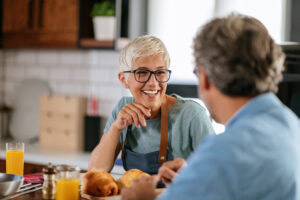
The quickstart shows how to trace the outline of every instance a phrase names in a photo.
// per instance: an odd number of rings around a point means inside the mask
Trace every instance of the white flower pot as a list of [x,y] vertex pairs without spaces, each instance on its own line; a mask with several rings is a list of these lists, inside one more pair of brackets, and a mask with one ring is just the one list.
[[98,16],[93,18],[93,22],[95,39],[98,40],[114,40],[115,38],[115,29],[116,17],[112,16],[104,16],[102,17]]

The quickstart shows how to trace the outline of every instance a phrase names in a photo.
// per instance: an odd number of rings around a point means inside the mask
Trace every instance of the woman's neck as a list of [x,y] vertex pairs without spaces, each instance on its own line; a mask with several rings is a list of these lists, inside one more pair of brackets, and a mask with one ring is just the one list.
[[150,115],[149,119],[152,119],[160,117],[161,113],[161,108],[157,109],[155,111],[153,110],[151,110],[151,117]]
[[[151,116],[148,118],[151,119],[157,118],[161,116],[161,105],[160,107],[154,110],[151,110]],[[168,107],[167,110],[169,110],[175,102],[176,100],[176,98],[175,97],[167,96],[167,102],[166,102]]]

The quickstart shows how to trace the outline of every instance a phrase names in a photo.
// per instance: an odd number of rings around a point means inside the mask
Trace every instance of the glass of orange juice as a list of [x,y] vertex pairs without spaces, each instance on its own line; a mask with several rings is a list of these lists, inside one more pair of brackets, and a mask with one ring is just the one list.
[[80,171],[79,167],[66,165],[58,165],[56,168],[57,172],[56,177],[56,200],[78,200],[79,198],[79,192],[80,182],[79,184],[80,176]]
[[6,173],[10,174],[14,174],[18,175],[23,176],[24,164],[24,150],[25,146],[24,143],[18,142],[8,142],[10,143],[6,143]]

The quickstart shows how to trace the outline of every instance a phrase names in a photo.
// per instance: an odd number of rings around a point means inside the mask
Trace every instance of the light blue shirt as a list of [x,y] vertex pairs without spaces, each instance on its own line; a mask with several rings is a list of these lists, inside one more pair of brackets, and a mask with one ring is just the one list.
[[190,199],[197,200],[293,200],[300,200],[300,170],[299,159],[300,153],[300,122],[298,117],[278,100],[278,99],[273,93],[268,93],[257,96],[240,109],[227,125],[224,134],[206,137],[196,150],[188,160],[186,165],[170,186],[158,199],[161,200],[167,199],[172,200],[186,200]]
[[[205,108],[198,103],[190,99],[181,97],[178,95],[173,94],[172,96],[177,99],[168,112],[168,147],[167,147],[174,159],[177,158],[187,158],[197,147],[204,137],[210,134],[215,134],[210,120],[206,112]],[[153,119],[146,120],[147,126],[138,128],[133,124],[131,128],[131,134],[126,135],[126,143],[132,151],[143,154],[152,152],[159,151],[160,147],[161,129],[161,117]],[[104,130],[105,134],[108,131],[111,125],[116,119],[119,112],[126,104],[135,102],[134,97],[123,97],[116,106],[112,112],[112,114],[109,119]],[[119,141],[122,144],[125,139],[127,128],[125,128],[120,136]]]

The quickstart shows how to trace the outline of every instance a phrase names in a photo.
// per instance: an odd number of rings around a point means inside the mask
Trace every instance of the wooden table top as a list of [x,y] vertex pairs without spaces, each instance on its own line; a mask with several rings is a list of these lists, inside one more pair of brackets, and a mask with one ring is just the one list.
[[[42,197],[42,190],[37,190],[39,191],[35,191],[27,194],[22,195],[18,197],[15,197],[14,200],[40,200],[44,199]],[[85,199],[80,197],[80,200],[87,200]]]
[[[37,190],[39,191],[36,191],[22,195],[13,199],[17,200],[42,200],[42,190]],[[102,197],[92,197],[84,198],[80,196],[79,200],[111,200],[119,200],[121,199],[120,195],[116,195],[118,196]],[[156,191],[157,195],[161,194],[164,190],[165,189],[156,189]],[[86,195],[84,196],[88,196],[90,195]]]
[[[18,197],[12,198],[15,200],[40,200],[44,199],[42,197],[42,190],[39,190],[32,192],[22,195]],[[88,200],[86,199],[91,200],[120,200],[120,195],[116,195],[118,196],[102,197],[94,197],[84,198],[80,196],[79,200]],[[87,195],[85,196],[90,196],[88,195]]]
[[42,191],[40,188],[40,190],[25,194],[15,198],[13,199],[20,200],[41,200],[42,198]]

